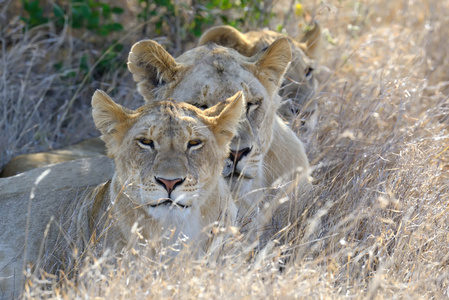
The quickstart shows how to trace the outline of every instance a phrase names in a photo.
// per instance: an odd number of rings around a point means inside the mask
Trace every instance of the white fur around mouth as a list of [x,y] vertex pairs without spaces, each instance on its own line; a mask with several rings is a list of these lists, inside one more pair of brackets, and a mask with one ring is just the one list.
[[185,205],[178,202],[176,202],[169,198],[161,198],[163,199],[159,199],[155,204],[150,204],[151,207],[168,206],[176,206],[182,208],[188,208],[191,206],[189,205]]

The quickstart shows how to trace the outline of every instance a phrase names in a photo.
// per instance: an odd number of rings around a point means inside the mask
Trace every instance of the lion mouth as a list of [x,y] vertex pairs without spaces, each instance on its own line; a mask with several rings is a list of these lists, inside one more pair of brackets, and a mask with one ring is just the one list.
[[169,198],[162,198],[157,201],[157,203],[149,205],[152,207],[169,206],[174,206],[179,207],[184,209],[190,207],[190,205],[185,205],[175,201]]
[[232,163],[226,162],[226,164],[224,167],[222,171],[222,176],[227,179],[232,179],[236,180],[243,179],[252,179],[255,177],[246,174],[243,172],[242,171],[244,170],[238,170],[234,164]]

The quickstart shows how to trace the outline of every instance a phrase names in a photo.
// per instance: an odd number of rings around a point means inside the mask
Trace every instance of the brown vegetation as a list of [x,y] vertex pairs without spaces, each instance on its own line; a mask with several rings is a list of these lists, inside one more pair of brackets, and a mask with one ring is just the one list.
[[[200,260],[179,257],[170,264],[148,259],[144,250],[137,247],[123,255],[115,265],[109,265],[103,257],[85,266],[76,282],[64,279],[48,290],[40,290],[57,280],[51,276],[41,279],[32,278],[25,291],[25,298],[58,297],[66,299],[96,297],[107,299],[184,298],[340,298],[348,297],[385,299],[398,298],[441,298],[447,296],[449,284],[449,181],[448,90],[449,74],[449,30],[448,3],[444,1],[338,1],[328,0],[319,3],[303,3],[316,17],[324,30],[325,45],[318,70],[321,81],[320,92],[317,97],[321,113],[315,128],[305,133],[296,128],[301,138],[306,144],[309,159],[315,168],[313,175],[316,184],[314,194],[297,209],[290,211],[292,227],[285,229],[250,261],[253,250],[237,237],[234,243],[235,249],[225,256],[211,255]],[[23,33],[17,20],[9,20],[8,26],[2,29],[0,78],[0,166],[16,155],[66,145],[96,134],[90,114],[89,101],[94,89],[102,88],[126,105],[137,107],[142,101],[126,69],[119,69],[100,78],[70,85],[52,68],[56,58],[64,59],[67,65],[74,65],[81,54],[96,51],[97,45],[77,39],[68,32],[55,36],[50,28],[42,28]],[[291,14],[281,10],[290,6],[274,5],[279,17],[272,21],[273,28]],[[123,39],[129,46],[143,37],[131,28]],[[293,35],[297,33],[296,20],[287,19],[287,31]],[[123,49],[124,62],[129,49]]]

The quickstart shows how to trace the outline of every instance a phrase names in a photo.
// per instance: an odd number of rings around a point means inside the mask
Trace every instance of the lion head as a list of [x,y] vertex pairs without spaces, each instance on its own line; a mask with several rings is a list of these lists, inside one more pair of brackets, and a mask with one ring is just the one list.
[[[284,77],[283,83],[279,91],[284,101],[279,109],[279,113],[285,118],[290,121],[295,118],[300,111],[303,118],[306,118],[316,110],[317,103],[313,100],[313,96],[318,87],[318,82],[313,71],[314,63],[314,59],[318,57],[321,30],[319,25],[316,21],[311,30],[307,31],[302,38],[298,41],[288,37],[292,51],[292,61]],[[253,56],[262,51],[276,40],[283,36],[281,33],[268,30],[260,30],[243,33],[230,26],[216,26],[205,32],[200,38],[198,45],[200,46],[209,43],[214,43],[223,46],[235,49],[241,54],[249,57]]]
[[117,104],[102,91],[97,91],[92,98],[93,115],[96,126],[101,131],[110,157],[114,159],[116,168],[111,184],[111,200],[117,213],[133,209],[131,213],[122,217],[131,225],[137,221],[144,229],[144,234],[147,238],[161,233],[162,229],[175,229],[178,234],[182,233],[192,239],[197,239],[203,227],[217,221],[224,213],[235,219],[236,208],[229,195],[229,189],[221,174],[223,162],[229,155],[229,144],[236,132],[241,115],[244,110],[244,100],[241,92],[209,109],[203,111],[191,105],[171,100],[149,103],[136,110],[129,110]]
[[187,102],[199,108],[206,109],[220,102],[240,90],[245,94],[246,110],[239,129],[230,145],[230,156],[225,160],[223,174],[229,182],[234,195],[238,196],[239,217],[245,218],[249,214],[257,211],[265,194],[264,189],[287,174],[298,171],[308,175],[309,165],[303,145],[294,133],[282,120],[276,112],[281,100],[277,92],[291,58],[290,44],[286,38],[281,38],[273,43],[264,51],[252,57],[243,56],[233,49],[212,44],[208,44],[188,51],[175,59],[155,41],[147,40],[136,43],[129,53],[128,67],[137,83],[139,92],[143,95],[146,101],[151,102],[173,96],[178,101]]

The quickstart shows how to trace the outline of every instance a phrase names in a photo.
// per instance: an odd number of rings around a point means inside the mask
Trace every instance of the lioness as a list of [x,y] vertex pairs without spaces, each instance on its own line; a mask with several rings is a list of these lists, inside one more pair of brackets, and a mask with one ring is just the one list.
[[[313,71],[314,65],[313,59],[317,58],[319,51],[321,31],[319,24],[314,22],[312,29],[308,31],[297,41],[292,38],[287,38],[291,46],[293,57],[290,65],[284,77],[283,83],[279,92],[284,101],[279,109],[280,114],[288,121],[292,121],[300,111],[302,120],[308,120],[308,123],[313,123],[312,116],[317,108],[317,103],[314,101],[313,96],[318,87],[318,82]],[[267,30],[259,30],[242,33],[236,29],[230,26],[216,26],[205,32],[200,38],[198,45],[200,46],[211,42],[223,46],[235,49],[241,54],[250,57],[255,55],[284,35],[275,31]],[[310,127],[314,124],[308,124]]]
[[[52,271],[56,270],[50,266],[70,265],[73,258],[69,252],[75,246],[80,254],[90,245],[120,249],[128,243],[133,225],[137,222],[143,239],[148,240],[170,231],[171,238],[164,243],[174,243],[181,232],[204,251],[209,239],[200,231],[207,225],[218,221],[228,225],[235,220],[237,210],[230,196],[229,187],[221,175],[224,160],[229,154],[228,146],[237,129],[241,115],[244,111],[244,100],[241,92],[205,111],[185,103],[166,101],[149,103],[136,110],[129,110],[117,104],[102,91],[96,91],[92,100],[94,121],[106,144],[108,155],[115,160],[115,172],[112,179],[95,187],[87,188],[74,182],[61,182],[59,178],[74,170],[67,170],[67,166],[86,163],[83,159],[56,165],[47,169],[38,169],[13,177],[0,180],[0,218],[2,225],[0,236],[0,295],[9,298],[22,286],[22,272],[25,262],[31,262],[37,270],[45,264]],[[92,158],[89,160],[100,160],[105,158]],[[70,183],[77,188],[70,189]],[[22,184],[29,182],[27,188]]]
[[[246,218],[261,207],[261,191],[270,187],[278,180],[285,183],[294,180],[293,185],[300,185],[306,189],[310,185],[308,181],[309,163],[302,143],[295,134],[282,120],[276,112],[281,100],[277,92],[285,71],[290,63],[291,57],[290,43],[285,37],[273,42],[263,53],[249,58],[240,54],[236,50],[212,44],[204,45],[188,51],[175,59],[155,41],[149,40],[140,41],[133,46],[129,55],[128,67],[138,85],[138,90],[148,103],[169,97],[192,104],[200,108],[206,109],[218,103],[223,99],[243,89],[247,103],[245,119],[231,144],[231,154],[226,160],[223,174],[230,183],[232,190],[237,192],[240,218]],[[250,218],[242,223],[254,221]]]

